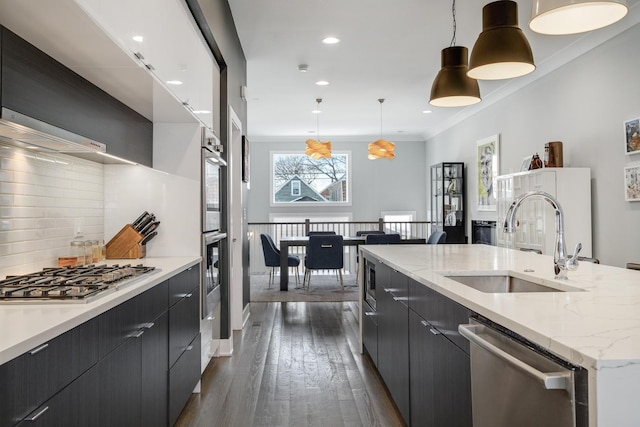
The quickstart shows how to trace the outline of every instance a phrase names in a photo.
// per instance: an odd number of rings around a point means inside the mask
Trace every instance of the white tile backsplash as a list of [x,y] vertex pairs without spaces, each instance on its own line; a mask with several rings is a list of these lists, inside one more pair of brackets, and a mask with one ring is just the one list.
[[81,222],[83,231],[83,240],[104,240],[104,165],[61,154],[48,154],[36,153],[0,143],[0,279],[9,274],[21,274],[39,270],[45,266],[57,266],[57,257],[68,254],[70,241],[74,239],[76,223]]

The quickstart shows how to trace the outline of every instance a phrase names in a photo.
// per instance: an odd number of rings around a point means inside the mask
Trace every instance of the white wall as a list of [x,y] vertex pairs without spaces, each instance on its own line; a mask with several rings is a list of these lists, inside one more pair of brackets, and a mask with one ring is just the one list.
[[[623,121],[640,116],[640,84],[638,80],[640,57],[637,53],[640,36],[640,25],[636,26],[497,103],[483,110],[452,128],[428,140],[426,150],[426,160],[428,164],[444,161],[464,161],[467,165],[467,177],[474,177],[477,172],[475,154],[475,141],[498,132],[501,136],[500,147],[500,173],[516,172],[524,156],[536,153],[543,154],[545,142],[558,140],[564,143],[564,166],[591,167],[592,191],[593,244],[594,255],[607,265],[623,266],[628,262],[640,260],[640,203],[624,202],[623,166],[633,163],[640,163],[640,155],[625,156]],[[467,188],[471,219],[495,219],[495,213],[476,212],[474,196],[476,192],[474,181],[470,179]],[[566,228],[571,226],[571,218],[567,218]],[[571,248],[577,242],[567,242]]]
[[251,140],[250,147],[251,166],[250,171],[250,187],[248,205],[248,222],[268,222],[270,213],[288,213],[311,212],[318,213],[353,212],[353,221],[376,221],[380,216],[381,211],[416,211],[418,220],[426,220],[426,198],[424,191],[428,166],[424,164],[425,154],[424,142],[396,142],[396,156],[393,160],[379,159],[374,161],[367,159],[367,146],[372,141],[352,142],[342,142],[332,138],[333,151],[351,151],[352,206],[300,206],[270,207],[270,151],[281,151],[304,152],[305,147],[304,136],[298,142],[262,142],[258,140]]
[[38,271],[45,267],[57,267],[57,257],[69,255],[71,241],[76,237],[82,240],[103,240],[103,165],[62,154],[44,154],[0,144],[0,280],[9,274],[24,274]]

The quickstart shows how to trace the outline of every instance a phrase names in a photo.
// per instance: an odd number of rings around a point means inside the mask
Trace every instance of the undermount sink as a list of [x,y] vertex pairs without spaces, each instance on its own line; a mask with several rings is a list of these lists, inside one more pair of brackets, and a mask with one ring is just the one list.
[[486,293],[516,293],[539,292],[566,292],[563,290],[554,288],[509,275],[475,275],[473,276],[444,276],[450,279],[477,290]]

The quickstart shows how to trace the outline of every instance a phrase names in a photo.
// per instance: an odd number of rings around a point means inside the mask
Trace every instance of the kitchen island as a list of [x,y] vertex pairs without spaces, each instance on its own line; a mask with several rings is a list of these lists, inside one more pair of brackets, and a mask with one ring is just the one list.
[[[569,280],[554,280],[552,257],[483,245],[404,245],[400,246],[361,246],[362,255],[375,257],[394,270],[531,341],[563,359],[588,371],[589,426],[634,426],[640,424],[637,408],[640,402],[636,388],[640,382],[640,274],[636,271],[582,262],[577,271],[569,272]],[[565,292],[485,293],[445,277],[459,275],[508,275],[527,278]]]

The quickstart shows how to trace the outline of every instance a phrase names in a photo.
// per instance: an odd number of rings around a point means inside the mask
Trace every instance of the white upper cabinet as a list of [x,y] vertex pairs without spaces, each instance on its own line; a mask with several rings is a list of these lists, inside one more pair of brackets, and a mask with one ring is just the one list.
[[206,126],[213,130],[213,77],[218,74],[217,67],[207,46],[183,0],[75,0],[91,17],[123,50],[136,59],[174,96],[200,121]]

